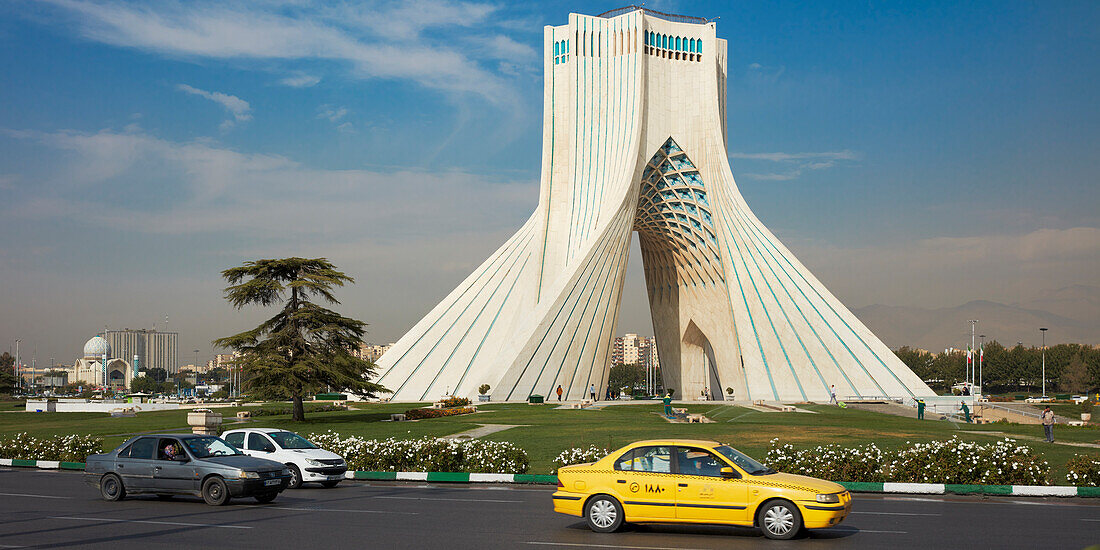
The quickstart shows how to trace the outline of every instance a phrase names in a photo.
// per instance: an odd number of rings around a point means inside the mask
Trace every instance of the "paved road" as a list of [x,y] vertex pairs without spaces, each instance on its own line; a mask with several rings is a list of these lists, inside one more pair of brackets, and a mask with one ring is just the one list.
[[636,526],[620,533],[600,535],[590,532],[579,519],[552,513],[550,499],[551,488],[344,482],[336,489],[309,488],[285,492],[272,504],[260,505],[248,498],[220,508],[209,507],[194,498],[179,497],[169,502],[141,496],[114,503],[101,501],[96,490],[83,484],[78,473],[0,469],[0,549],[22,547],[52,548],[78,546],[113,548],[244,548],[317,550],[322,548],[555,549],[586,548],[611,549],[864,548],[1019,548],[1074,549],[1100,543],[1100,502],[1087,499],[1050,499],[880,496],[856,495],[853,514],[840,527],[812,532],[808,537],[791,541],[768,541],[753,529],[712,526]]

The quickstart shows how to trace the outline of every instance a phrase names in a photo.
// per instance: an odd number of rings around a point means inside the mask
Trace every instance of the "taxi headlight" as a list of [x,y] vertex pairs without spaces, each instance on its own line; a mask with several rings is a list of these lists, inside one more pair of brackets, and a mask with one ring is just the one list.
[[262,476],[257,472],[249,471],[241,471],[238,478],[245,479],[258,479]]
[[816,501],[820,503],[840,503],[840,494],[816,494]]

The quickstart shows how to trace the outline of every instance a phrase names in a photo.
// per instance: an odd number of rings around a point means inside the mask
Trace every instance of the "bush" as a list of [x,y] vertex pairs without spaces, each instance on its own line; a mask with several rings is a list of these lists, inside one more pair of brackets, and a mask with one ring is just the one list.
[[553,474],[556,473],[557,469],[563,466],[595,462],[608,455],[610,450],[592,445],[586,449],[584,448],[572,448],[562,451],[553,461],[555,468],[549,473]]
[[0,458],[35,460],[48,460],[72,462],[84,462],[89,455],[102,452],[102,438],[90,436],[72,435],[39,439],[22,432],[5,439],[0,439]]
[[529,466],[528,453],[508,442],[473,440],[462,442],[454,440],[434,438],[425,438],[410,440],[398,440],[391,438],[384,440],[368,440],[353,436],[345,438],[331,430],[321,434],[309,434],[308,439],[322,448],[344,456],[350,470],[378,471],[474,472],[479,473],[526,473]]
[[447,408],[462,407],[470,405],[471,401],[467,398],[453,397],[453,396],[439,401],[443,408]]
[[836,481],[881,482],[946,483],[950,484],[1043,485],[1049,484],[1050,466],[1029,448],[1009,439],[988,444],[969,443],[952,436],[950,440],[916,444],[898,451],[882,451],[874,443],[852,448],[829,445],[799,450],[788,444],[778,445],[778,440],[772,440],[772,447],[763,460],[767,465],[779,471],[812,476]]
[[888,465],[886,474],[888,481],[963,484],[1012,485],[1049,485],[1050,465],[1025,445],[1017,445],[1015,440],[1007,439],[988,444],[983,444],[960,441],[956,436],[947,441],[915,444],[911,447],[897,452]]
[[456,407],[452,408],[437,409],[433,408],[424,408],[412,409],[405,411],[406,420],[414,420],[443,417],[448,416],[469,414],[477,411],[471,407]]
[[1081,486],[1100,486],[1100,457],[1076,454],[1066,464],[1068,472],[1066,476],[1067,481],[1072,485]]
[[[271,408],[261,407],[250,411],[252,417],[267,416],[292,415],[292,409],[288,407],[284,408]],[[343,411],[348,410],[346,406],[342,405],[329,404],[318,406],[305,406],[305,413]]]
[[778,439],[773,439],[769,450],[764,459],[766,465],[783,472],[811,476],[836,481],[853,481],[876,482],[885,481],[884,468],[888,456],[873,443],[853,448],[846,448],[835,445],[820,446],[809,449],[797,450],[790,444],[778,445]]

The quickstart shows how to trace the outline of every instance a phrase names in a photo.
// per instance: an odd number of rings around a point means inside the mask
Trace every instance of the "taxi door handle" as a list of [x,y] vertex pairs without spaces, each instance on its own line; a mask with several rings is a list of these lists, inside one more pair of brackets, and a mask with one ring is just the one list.
[[678,486],[681,487],[688,487],[688,484],[686,483],[679,483]]
[[625,484],[626,482],[626,480],[620,479],[616,481],[618,482],[616,483]]

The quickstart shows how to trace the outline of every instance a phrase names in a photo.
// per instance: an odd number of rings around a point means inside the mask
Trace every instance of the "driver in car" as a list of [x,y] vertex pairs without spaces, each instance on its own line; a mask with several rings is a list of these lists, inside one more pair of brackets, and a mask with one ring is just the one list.
[[165,446],[163,451],[165,456],[168,460],[175,460],[180,454],[181,449],[178,449],[175,442],[170,442]]

